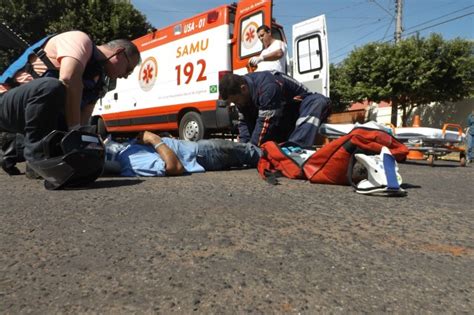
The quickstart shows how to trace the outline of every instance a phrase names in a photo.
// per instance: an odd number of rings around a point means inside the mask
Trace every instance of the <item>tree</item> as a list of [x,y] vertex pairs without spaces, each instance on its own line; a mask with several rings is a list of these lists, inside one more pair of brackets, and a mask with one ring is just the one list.
[[367,99],[375,101],[385,100],[389,99],[390,91],[387,83],[388,79],[387,70],[389,67],[391,46],[386,43],[380,44],[372,43],[355,50],[338,66],[332,65],[330,74],[331,99],[336,98],[343,100],[339,105],[339,109],[345,109],[351,102],[360,101]]
[[[90,35],[93,41],[100,44],[118,38],[132,39],[147,33],[152,27],[146,20],[145,16],[135,9],[132,5],[125,1],[97,0],[40,0],[36,1],[26,0],[0,0],[0,21],[4,21],[30,43],[34,43],[47,35],[75,29],[83,31]],[[20,55],[23,49],[10,49],[5,51],[0,51],[0,74],[4,71],[10,63]]]
[[132,39],[145,34],[152,29],[151,25],[147,23],[145,17],[130,4],[124,1],[119,2],[108,0],[69,0],[64,2],[66,9],[59,19],[49,24],[48,33],[57,33],[68,30],[75,29],[79,29],[87,33],[97,42],[103,43],[118,38]]
[[[457,39],[445,41],[440,35],[434,34],[427,39],[416,36],[402,41],[397,44],[381,43],[371,43],[353,51],[337,70],[340,74],[334,84],[337,88],[336,93],[340,93],[343,99],[354,101],[366,99],[378,102],[384,100],[390,100],[395,108],[402,110],[402,124],[406,125],[408,118],[415,107],[426,105],[434,102],[457,101],[474,94],[474,43],[463,39]],[[394,121],[392,116],[392,123],[396,125],[396,116]]]
[[345,77],[341,72],[345,70],[341,67],[338,67],[331,63],[330,68],[330,97],[332,105],[332,111],[338,113],[336,112],[341,112],[345,110],[348,106],[350,104],[350,100],[343,98],[346,94],[343,90],[348,84],[342,81]]

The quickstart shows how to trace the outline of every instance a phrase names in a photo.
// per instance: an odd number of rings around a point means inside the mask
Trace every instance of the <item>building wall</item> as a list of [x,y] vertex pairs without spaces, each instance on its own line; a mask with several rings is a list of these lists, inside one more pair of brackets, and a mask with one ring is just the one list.
[[462,101],[453,103],[452,102],[442,103],[436,103],[428,105],[416,110],[415,113],[420,115],[422,126],[437,128],[442,127],[444,123],[449,123],[460,124],[464,129],[467,125],[467,118],[468,114],[474,110],[474,98],[466,99]]
[[[408,119],[408,126],[411,126],[414,115],[420,115],[421,125],[425,127],[442,128],[445,123],[449,123],[460,124],[464,129],[467,123],[466,120],[469,113],[474,110],[474,97],[457,102],[435,103],[417,108]],[[374,120],[380,123],[386,124],[390,124],[391,118],[391,104],[384,102],[379,103],[365,101],[360,103],[355,103],[351,106],[350,111],[365,108],[367,112],[367,120]],[[402,112],[398,110],[397,128],[401,126],[402,118]]]

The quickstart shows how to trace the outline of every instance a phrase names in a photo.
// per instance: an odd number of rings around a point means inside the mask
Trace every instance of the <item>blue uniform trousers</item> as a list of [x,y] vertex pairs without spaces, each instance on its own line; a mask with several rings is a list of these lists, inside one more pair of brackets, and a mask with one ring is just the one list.
[[330,99],[320,94],[316,93],[304,98],[299,107],[299,116],[296,121],[295,128],[290,135],[288,140],[294,143],[296,143],[303,147],[311,147],[314,143],[321,123],[325,121],[331,112],[330,105]]

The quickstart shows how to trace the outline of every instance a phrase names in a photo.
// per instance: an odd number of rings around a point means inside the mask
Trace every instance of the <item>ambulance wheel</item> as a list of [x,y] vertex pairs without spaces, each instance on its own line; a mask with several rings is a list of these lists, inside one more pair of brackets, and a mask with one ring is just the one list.
[[203,122],[200,114],[195,112],[188,112],[181,118],[179,126],[179,135],[180,139],[191,141],[196,141],[200,140],[204,138],[205,130]]
[[97,134],[100,135],[104,140],[107,136],[107,130],[104,122],[102,118],[100,116],[97,121]]

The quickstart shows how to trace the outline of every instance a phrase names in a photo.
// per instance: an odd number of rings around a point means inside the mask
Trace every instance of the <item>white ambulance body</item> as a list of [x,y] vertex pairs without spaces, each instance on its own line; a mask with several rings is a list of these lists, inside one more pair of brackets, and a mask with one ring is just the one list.
[[[141,53],[142,62],[127,79],[118,79],[115,87],[111,90],[96,104],[91,123],[97,124],[101,134],[121,132],[135,132],[145,130],[178,132],[181,139],[197,140],[212,132],[229,131],[233,125],[233,112],[228,104],[219,99],[218,86],[220,78],[226,73],[233,72],[239,74],[247,73],[247,65],[250,58],[259,54],[263,47],[255,32],[260,25],[272,25],[272,31],[275,38],[286,40],[282,27],[272,20],[271,14],[272,0],[243,0],[236,4],[220,6],[134,40]],[[325,95],[329,95],[328,57],[325,20],[323,15],[293,26],[294,41],[293,76],[310,88]]]

